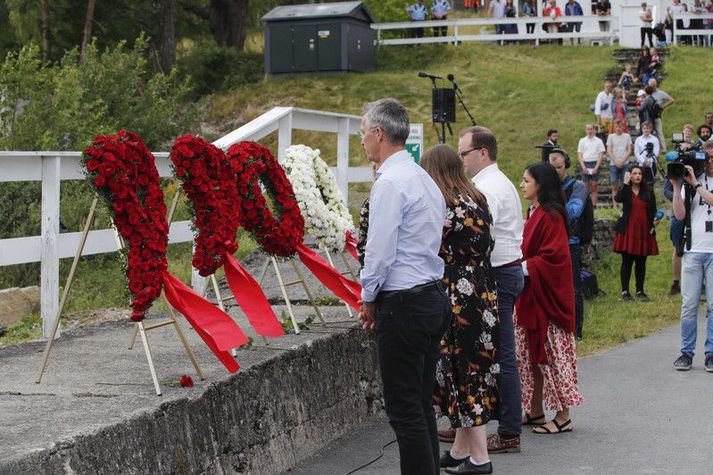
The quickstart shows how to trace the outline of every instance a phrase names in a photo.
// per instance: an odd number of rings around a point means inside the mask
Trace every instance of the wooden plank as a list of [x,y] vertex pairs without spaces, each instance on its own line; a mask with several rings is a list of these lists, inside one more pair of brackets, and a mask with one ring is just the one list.
[[[48,338],[52,331],[59,305],[59,247],[58,243],[59,227],[60,205],[60,157],[42,157],[41,233],[40,257],[41,265],[41,313],[44,338]],[[59,337],[59,331],[56,331],[55,337]]]
[[[42,236],[26,237],[0,240],[0,266],[37,262],[41,260],[42,246]],[[117,251],[119,247],[117,243],[113,229],[90,231],[82,255],[91,255]],[[58,234],[58,247],[57,252],[58,258],[66,258],[73,257],[81,238],[81,232]],[[169,244],[184,242],[191,242],[193,238],[193,233],[190,226],[190,221],[172,222],[170,229]]]

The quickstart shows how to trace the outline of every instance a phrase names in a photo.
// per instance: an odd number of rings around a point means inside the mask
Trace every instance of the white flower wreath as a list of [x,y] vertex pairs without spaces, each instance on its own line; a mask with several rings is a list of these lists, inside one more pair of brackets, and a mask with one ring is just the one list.
[[285,160],[281,163],[289,180],[292,184],[305,224],[305,231],[315,237],[319,245],[331,251],[342,252],[345,245],[346,231],[354,228],[352,218],[337,185],[336,179],[327,165],[320,157],[320,151],[304,145],[292,145],[286,151]]

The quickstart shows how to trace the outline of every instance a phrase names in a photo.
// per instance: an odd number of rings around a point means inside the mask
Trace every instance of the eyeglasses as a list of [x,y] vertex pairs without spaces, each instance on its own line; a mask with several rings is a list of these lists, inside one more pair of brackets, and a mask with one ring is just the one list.
[[485,149],[487,147],[475,147],[471,149],[466,151],[460,152],[457,154],[459,155],[461,159],[463,159],[470,153],[477,150]]
[[357,133],[357,134],[360,139],[363,140],[366,134],[371,131],[376,129],[380,127],[377,126],[375,127],[370,127],[366,133],[361,131],[360,129]]

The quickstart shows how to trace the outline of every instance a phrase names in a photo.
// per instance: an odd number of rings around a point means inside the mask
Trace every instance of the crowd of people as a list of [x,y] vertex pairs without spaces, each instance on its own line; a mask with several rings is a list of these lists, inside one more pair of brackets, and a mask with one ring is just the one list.
[[[656,22],[651,6],[646,2],[641,2],[641,9],[638,13],[642,48],[648,39],[649,47],[672,45],[674,30],[690,30],[713,29],[713,19],[689,18],[675,18],[686,13],[713,13],[713,1],[693,0],[690,5],[679,0],[672,0],[661,21]],[[585,8],[576,0],[560,0],[559,6],[557,0],[543,0],[541,12],[543,17],[552,19],[552,23],[543,23],[542,28],[548,32],[581,32],[582,22],[567,17],[585,16]],[[463,0],[463,6],[466,11],[476,12],[482,8],[490,18],[538,17],[538,11],[535,0],[523,0],[516,3],[511,0]],[[432,0],[429,9],[423,0],[418,1],[407,7],[406,12],[410,20],[414,22],[429,20],[446,20],[452,9],[452,2],[445,0]],[[586,5],[586,13],[603,17],[612,17],[612,3],[605,0]],[[683,44],[709,44],[711,35],[682,35],[678,41]],[[518,34],[518,25],[511,24],[495,24],[495,34]],[[433,36],[446,36],[448,28],[444,26],[433,27]],[[603,18],[599,23],[599,30],[605,32],[611,28],[609,19]],[[409,31],[413,37],[424,37],[425,28],[414,28]],[[535,32],[535,23],[527,23],[525,32],[529,34]]]
[[[503,18],[534,17],[538,16],[535,0],[524,0],[517,5],[511,0],[490,0],[486,5],[484,0],[466,0],[462,3],[466,10],[476,12],[480,9],[485,9],[489,18]],[[567,0],[564,7],[564,15],[556,0],[544,0],[542,7],[542,16],[553,20],[552,23],[543,24],[543,29],[548,32],[577,32],[581,31],[582,22],[562,21],[562,17],[581,16],[585,14],[581,4],[576,0]],[[446,0],[432,0],[430,8],[425,5],[424,0],[417,0],[417,2],[406,7],[406,12],[410,20],[414,22],[429,20],[446,20],[452,9],[451,1]],[[596,3],[591,8],[591,14],[604,17],[610,17],[612,13],[612,7],[609,1],[605,0]],[[495,24],[495,34],[518,34],[518,25],[511,24]],[[435,26],[433,30],[433,36],[447,36],[447,26]],[[423,37],[425,33],[425,28],[411,28],[410,32],[412,37]],[[599,22],[600,31],[609,31],[610,27],[609,20]],[[526,24],[526,33],[533,33],[535,29],[535,24]]]
[[[498,167],[498,141],[490,129],[478,125],[461,130],[457,151],[444,143],[428,149],[418,165],[404,148],[410,130],[407,110],[393,98],[366,104],[360,127],[362,144],[375,171],[373,188],[361,211],[359,246],[363,305],[359,315],[365,329],[375,329],[386,412],[399,444],[401,474],[480,474],[494,471],[489,454],[520,452],[522,427],[531,426],[534,433],[544,435],[571,432],[573,425],[570,409],[584,402],[578,387],[576,340],[581,337],[584,317],[580,270],[584,217],[596,199],[596,179],[605,156],[609,157],[612,180],[619,182],[613,198],[622,208],[613,249],[622,256],[621,274],[622,300],[649,301],[644,288],[647,256],[658,254],[655,227],[664,216],[656,208],[649,153],[662,145],[651,122],[640,124],[644,153],[630,138],[621,119],[613,119],[605,144],[596,134],[596,126],[610,127],[600,106],[596,124],[588,124],[577,149],[583,180],[571,176],[572,160],[560,145],[557,130],[549,129],[541,160],[524,168],[519,192]],[[685,164],[686,175],[669,177],[667,185],[675,216],[688,231],[678,237],[681,260],[681,353],[674,363],[675,370],[690,370],[696,346],[698,304],[704,287],[707,295],[707,330],[704,369],[713,373],[713,286],[703,284],[713,279],[713,145],[708,125],[700,126],[697,146],[690,126],[685,139],[706,152],[705,166],[695,169]],[[448,417],[451,429],[437,431],[436,415]],[[490,420],[498,420],[497,431],[488,436],[485,427]],[[530,203],[523,219],[520,196]],[[629,290],[632,270],[635,275],[635,296]],[[452,443],[452,447],[441,451],[440,442]],[[611,95],[611,82],[602,91]],[[545,411],[555,412],[549,421]]]

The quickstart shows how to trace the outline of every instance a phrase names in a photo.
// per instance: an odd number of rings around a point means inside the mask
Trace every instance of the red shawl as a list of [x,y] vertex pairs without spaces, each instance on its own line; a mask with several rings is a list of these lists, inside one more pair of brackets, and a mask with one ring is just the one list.
[[544,350],[549,320],[568,332],[573,332],[575,325],[575,312],[573,279],[567,232],[563,218],[556,210],[547,211],[538,206],[525,223],[523,237],[522,250],[529,277],[525,281],[525,286],[516,303],[517,324],[526,331],[532,360],[534,364],[548,363]]

